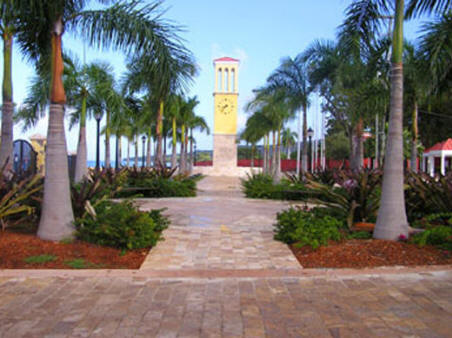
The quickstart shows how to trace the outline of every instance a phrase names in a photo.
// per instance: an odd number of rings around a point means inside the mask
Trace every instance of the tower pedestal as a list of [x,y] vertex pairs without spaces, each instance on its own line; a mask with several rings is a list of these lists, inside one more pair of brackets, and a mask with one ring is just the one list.
[[237,166],[237,154],[236,135],[214,134],[213,151],[213,167],[222,171],[227,170],[233,171]]

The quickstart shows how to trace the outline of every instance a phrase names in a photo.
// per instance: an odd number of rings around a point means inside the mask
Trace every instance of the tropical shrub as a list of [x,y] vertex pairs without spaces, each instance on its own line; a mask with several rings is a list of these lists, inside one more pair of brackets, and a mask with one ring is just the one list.
[[296,245],[301,247],[307,245],[315,249],[322,245],[327,245],[329,240],[340,240],[342,236],[340,229],[343,225],[343,223],[335,218],[328,215],[319,216],[316,212],[310,212],[305,210],[291,208],[280,213],[278,213],[274,231],[274,238],[288,244],[296,243]]
[[101,171],[94,171],[88,174],[81,182],[71,184],[71,197],[74,215],[75,218],[81,218],[85,216],[87,212],[93,213],[96,206],[102,202],[112,197],[121,190],[121,186],[124,184],[127,172],[123,170],[116,172],[110,169],[105,169]]
[[197,182],[203,177],[199,175],[198,175],[188,177],[184,176],[177,176],[173,178],[160,177],[144,178],[134,178],[128,181],[124,188],[116,193],[114,197],[125,197],[138,196],[150,198],[171,197],[192,197],[196,196],[197,187]]
[[428,228],[441,225],[448,226],[452,227],[452,212],[449,212],[445,213],[439,213],[435,214],[427,215],[413,222],[413,226],[416,228]]
[[452,172],[450,172],[445,176],[440,176],[432,177],[424,173],[417,173],[408,172],[405,179],[406,185],[405,194],[407,214],[410,221],[412,221],[423,218],[426,215],[441,213],[449,213],[452,209]]
[[411,239],[412,242],[420,246],[431,245],[439,246],[447,249],[452,250],[452,227],[448,226],[436,226],[438,227],[433,227],[413,236]]
[[159,212],[143,212],[138,210],[131,201],[126,200],[119,203],[104,201],[98,204],[95,210],[95,214],[88,213],[82,218],[77,219],[75,223],[77,231],[76,235],[81,240],[100,245],[109,246],[126,250],[144,248],[154,246],[161,237],[161,231],[168,226],[167,220],[158,224],[155,222],[161,221],[162,217]]
[[308,172],[300,172],[300,174],[286,173],[287,177],[291,183],[301,185],[305,184],[307,180],[315,181],[324,184],[331,185],[331,186],[335,184],[338,178],[340,171],[337,169],[326,169],[322,170],[319,170],[312,173]]
[[269,199],[286,200],[305,200],[307,196],[303,183],[294,183],[287,179],[283,179],[278,183],[274,182],[273,178],[269,175],[260,173],[255,173],[250,175],[248,174],[246,179],[241,179],[242,189],[246,197],[251,198]]
[[337,171],[335,175],[336,184],[332,185],[326,184],[307,178],[306,188],[311,196],[310,201],[315,202],[329,209],[342,220],[345,220],[350,229],[354,222],[371,222],[375,221],[379,205],[382,176],[380,171],[364,169],[358,172],[348,171]]
[[24,221],[24,218],[29,218],[35,216],[40,210],[40,203],[43,185],[42,177],[38,175],[27,177],[20,177],[11,172],[6,171],[5,166],[0,172],[0,225],[3,230],[8,227]]

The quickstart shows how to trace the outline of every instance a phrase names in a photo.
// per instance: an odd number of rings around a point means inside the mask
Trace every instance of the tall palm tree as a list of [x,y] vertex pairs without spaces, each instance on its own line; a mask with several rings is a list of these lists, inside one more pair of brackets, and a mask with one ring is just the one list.
[[112,70],[111,66],[106,63],[95,62],[90,64],[85,65],[81,68],[76,66],[71,69],[73,70],[65,83],[66,91],[70,93],[68,104],[76,108],[72,115],[71,125],[77,122],[79,123],[79,137],[78,141],[74,180],[77,182],[81,181],[88,171],[87,161],[86,123],[88,115],[93,116],[94,112],[103,111],[106,107],[106,99],[112,95],[109,91],[113,90],[111,86],[113,80],[111,74]]
[[0,167],[2,167],[7,163],[7,167],[11,168],[12,164],[13,144],[13,112],[14,108],[13,97],[12,69],[13,61],[13,45],[17,44],[25,56],[33,58],[39,48],[35,46],[30,46],[30,38],[33,38],[35,32],[32,28],[36,22],[35,17],[32,17],[30,9],[26,6],[22,6],[20,0],[3,0],[0,4],[0,32],[3,45],[3,68],[2,91],[2,109],[0,149]]
[[[308,71],[307,73],[306,61],[303,55],[299,55],[295,58],[287,57],[283,59],[280,65],[273,73],[267,81],[280,88],[284,88],[287,97],[293,109],[300,110],[300,114],[303,113],[303,125],[302,140],[300,140],[300,135],[298,135],[298,145],[303,144],[301,160],[302,160],[302,171],[307,171],[308,154],[307,135],[307,110],[309,106],[309,96],[312,90],[309,84]],[[299,172],[300,152],[299,145],[297,148],[297,172]],[[299,126],[301,121],[299,116]]]
[[290,159],[290,152],[291,148],[296,142],[296,140],[298,136],[298,134],[290,129],[291,128],[285,128],[282,133],[282,143],[285,148],[286,148],[287,152],[287,159]]
[[260,140],[264,139],[263,169],[264,173],[267,173],[266,166],[267,155],[266,136],[269,131],[271,127],[271,124],[267,117],[260,111],[256,111],[247,119],[245,129],[242,134],[242,138],[246,141],[251,144],[251,166],[254,167],[254,153],[256,145]]
[[291,97],[287,95],[287,89],[283,86],[279,86],[270,76],[270,80],[265,87],[255,90],[256,95],[254,99],[248,103],[247,108],[248,110],[257,108],[259,110],[266,116],[271,125],[270,130],[272,134],[272,151],[271,172],[275,180],[279,180],[281,173],[280,148],[281,146],[281,132],[285,122],[294,117],[296,107],[293,103]]
[[[37,46],[44,46],[40,49],[48,52],[47,54],[39,53],[35,50],[34,58],[44,58],[50,54],[51,72],[50,107],[46,155],[46,176],[44,186],[44,194],[42,211],[38,232],[39,237],[50,240],[59,240],[73,234],[73,215],[70,198],[66,143],[63,125],[64,116],[64,106],[67,100],[62,78],[64,68],[62,56],[62,39],[65,32],[72,32],[83,37],[93,45],[105,47],[111,46],[129,51],[135,48],[147,50],[154,55],[160,53],[168,42],[174,29],[171,25],[162,22],[159,16],[159,1],[148,5],[143,4],[138,1],[130,2],[118,2],[105,9],[91,10],[84,10],[89,1],[59,0],[18,0],[18,9],[23,10],[28,10],[32,17],[42,19],[37,21],[29,29],[33,34],[29,44],[31,49]],[[109,1],[99,1],[105,3]]]
[[156,162],[162,164],[162,145],[163,137],[162,130],[165,105],[173,94],[181,94],[186,90],[197,70],[193,57],[190,52],[183,48],[173,48],[173,46],[168,46],[162,54],[157,57],[149,53],[136,53],[130,61],[128,66],[127,81],[128,85],[137,90],[145,90],[153,101],[157,106],[156,136],[157,140]]
[[404,97],[406,104],[412,112],[411,119],[411,143],[410,166],[412,171],[417,172],[419,138],[418,125],[418,110],[420,105],[428,92],[432,89],[428,88],[430,83],[428,73],[425,71],[427,67],[421,62],[423,61],[418,52],[412,44],[405,42],[404,51],[404,81],[405,95]]
[[195,107],[200,103],[195,95],[194,97],[188,98],[182,105],[180,110],[181,132],[181,142],[180,159],[179,172],[184,174],[189,170],[188,163],[188,152],[189,132],[190,124],[193,120],[195,115],[194,111]]
[[201,116],[200,116],[193,114],[187,125],[189,130],[190,136],[190,152],[189,171],[191,172],[194,164],[193,151],[193,145],[195,141],[193,134],[193,131],[197,129],[201,132],[207,131],[206,132],[208,136],[210,134],[210,130],[205,119]]
[[2,119],[1,130],[0,153],[0,168],[3,168],[6,162],[8,161],[8,167],[12,167],[13,141],[13,99],[12,76],[12,49],[16,17],[12,1],[5,1],[0,4],[0,31],[4,48],[3,49],[3,70],[2,93]]
[[[391,85],[390,106],[389,127],[387,144],[385,157],[382,192],[375,230],[373,235],[375,238],[395,240],[401,235],[407,236],[411,229],[408,224],[405,207],[403,173],[403,26],[405,6],[404,0],[394,0],[394,6],[390,7],[389,1],[379,0],[376,3],[383,14],[389,14],[394,16],[394,26],[392,44],[391,67]],[[416,15],[424,12],[441,11],[450,10],[450,0],[411,0],[408,6],[409,15]]]
[[171,122],[171,127],[170,132],[171,130],[172,147],[171,164],[171,168],[175,168],[177,165],[177,142],[178,124],[178,120],[180,120],[180,111],[184,98],[180,95],[172,95],[168,101],[167,108],[167,117]]

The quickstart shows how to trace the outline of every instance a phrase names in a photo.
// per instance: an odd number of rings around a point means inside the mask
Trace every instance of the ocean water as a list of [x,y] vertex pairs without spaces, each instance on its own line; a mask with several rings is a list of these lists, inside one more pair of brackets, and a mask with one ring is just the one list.
[[[87,162],[87,166],[90,168],[95,168],[96,164],[96,160],[92,161],[88,160]],[[114,168],[116,163],[114,160],[111,160],[111,167]],[[121,163],[123,165],[121,166],[126,166],[127,162],[124,158]],[[103,167],[104,167],[104,161],[100,161],[100,166]],[[141,167],[142,163],[141,159],[139,162],[138,160],[138,166]],[[167,162],[166,164],[168,168],[169,167],[171,166],[171,162]],[[134,160],[130,161],[130,165],[133,166],[134,164]]]

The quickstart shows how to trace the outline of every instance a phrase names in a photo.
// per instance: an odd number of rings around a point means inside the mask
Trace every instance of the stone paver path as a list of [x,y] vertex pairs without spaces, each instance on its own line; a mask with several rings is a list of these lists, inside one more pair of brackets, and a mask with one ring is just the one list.
[[350,276],[346,278],[326,277],[309,278],[235,279],[155,279],[143,277],[126,277],[120,278],[98,277],[36,278],[0,278],[0,337],[236,337],[452,337],[452,271],[445,273],[409,274],[368,277],[358,277]]
[[275,213],[288,205],[281,202],[244,200],[238,189],[239,182],[226,179],[206,179],[199,185],[203,191],[196,199],[140,200],[143,209],[168,206],[173,225],[165,232],[166,240],[153,249],[140,270],[0,270],[0,337],[242,337],[452,337],[452,267],[396,268],[357,270],[302,269],[295,260],[287,246],[272,240],[271,231]]
[[207,177],[198,184],[199,194],[194,198],[149,199],[140,201],[140,206],[144,210],[167,207],[167,213],[173,222],[170,228],[164,232],[165,241],[161,242],[152,250],[141,268],[145,270],[173,270],[177,271],[186,270],[257,270],[270,270],[274,272],[288,273],[293,270],[301,270],[300,266],[291,252],[285,244],[273,240],[273,225],[277,212],[289,206],[287,202],[245,199],[240,190],[240,182],[237,178],[216,177],[218,178]]

